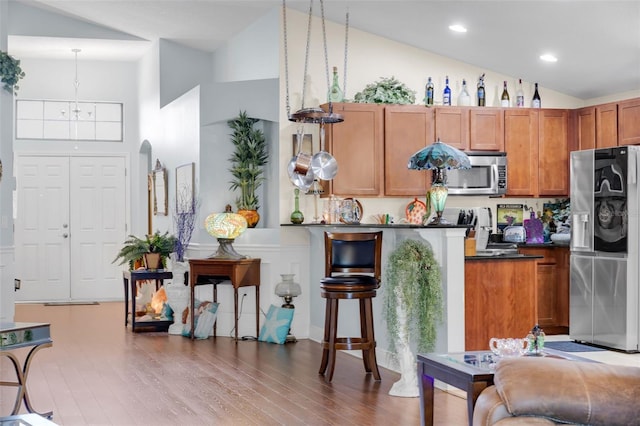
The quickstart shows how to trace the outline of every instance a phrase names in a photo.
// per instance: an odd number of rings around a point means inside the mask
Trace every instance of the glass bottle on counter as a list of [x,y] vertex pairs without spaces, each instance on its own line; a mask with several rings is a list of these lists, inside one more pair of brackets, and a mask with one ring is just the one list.
[[433,106],[434,102],[434,85],[431,77],[428,77],[428,80],[425,87],[425,99],[424,97],[425,106]]
[[483,73],[479,78],[477,86],[477,94],[478,106],[485,106],[485,101],[486,95],[484,81],[485,74]]
[[443,105],[448,106],[452,105],[451,104],[451,96],[452,96],[450,87],[449,86],[449,79],[446,75],[445,86],[443,93]]
[[522,108],[525,106],[524,93],[522,86],[522,81],[523,80],[519,79],[518,89],[516,95],[516,106],[520,108]]
[[464,78],[462,81],[462,87],[460,95],[458,99],[458,105],[461,106],[469,106],[470,104],[470,96],[467,89],[466,81]]
[[504,107],[509,107],[510,105],[510,99],[509,94],[507,88],[507,81],[504,81],[503,86],[503,91],[501,97],[501,106]]
[[541,108],[541,99],[538,90],[538,84],[536,81],[535,86],[534,94],[532,100],[532,107],[535,108]]
[[328,102],[342,102],[344,99],[344,95],[342,90],[339,85],[338,78],[338,74],[337,67],[333,66],[333,83],[329,91],[328,96]]
[[304,217],[303,213],[299,210],[299,194],[300,190],[297,188],[294,189],[295,200],[294,211],[291,213],[290,218],[291,223],[296,224],[302,224],[304,221]]

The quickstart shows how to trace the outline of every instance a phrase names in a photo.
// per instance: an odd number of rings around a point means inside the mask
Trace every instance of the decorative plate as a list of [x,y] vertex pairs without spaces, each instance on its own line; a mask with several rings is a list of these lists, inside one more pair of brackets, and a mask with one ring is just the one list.
[[[340,215],[340,222],[348,224],[359,224],[363,217],[363,208],[359,200],[352,198],[346,198],[342,200],[342,205]],[[347,210],[348,203],[345,203],[345,201],[350,201],[356,204],[355,211],[351,212]]]
[[409,223],[414,224],[423,224],[423,218],[426,213],[427,215],[427,209],[425,203],[416,198],[406,206],[406,218]]

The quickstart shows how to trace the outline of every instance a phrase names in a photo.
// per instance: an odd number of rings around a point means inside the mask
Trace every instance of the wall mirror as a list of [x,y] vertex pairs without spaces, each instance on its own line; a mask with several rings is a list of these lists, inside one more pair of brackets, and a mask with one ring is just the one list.
[[168,200],[167,177],[166,169],[162,166],[159,160],[157,160],[155,168],[152,172],[153,180],[153,207],[154,215],[161,215],[168,216]]

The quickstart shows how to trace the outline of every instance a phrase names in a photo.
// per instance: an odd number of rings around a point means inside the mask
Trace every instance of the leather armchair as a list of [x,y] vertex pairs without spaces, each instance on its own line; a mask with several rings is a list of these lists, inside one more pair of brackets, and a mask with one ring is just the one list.
[[473,418],[473,426],[498,425],[502,426],[571,424],[612,426],[615,425],[640,425],[640,368],[605,364],[593,362],[580,362],[549,358],[522,357],[501,359],[498,363],[494,377],[494,385],[487,388],[481,393],[476,402]]

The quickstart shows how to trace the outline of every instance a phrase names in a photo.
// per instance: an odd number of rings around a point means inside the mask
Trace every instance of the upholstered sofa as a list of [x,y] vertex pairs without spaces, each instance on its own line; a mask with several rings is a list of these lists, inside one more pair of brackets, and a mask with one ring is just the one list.
[[498,362],[494,378],[494,385],[487,388],[481,393],[476,402],[473,418],[473,426],[497,425],[502,426],[571,424],[612,426],[617,425],[640,425],[640,367],[619,366],[590,362],[579,362],[550,358],[528,357],[502,359]]

